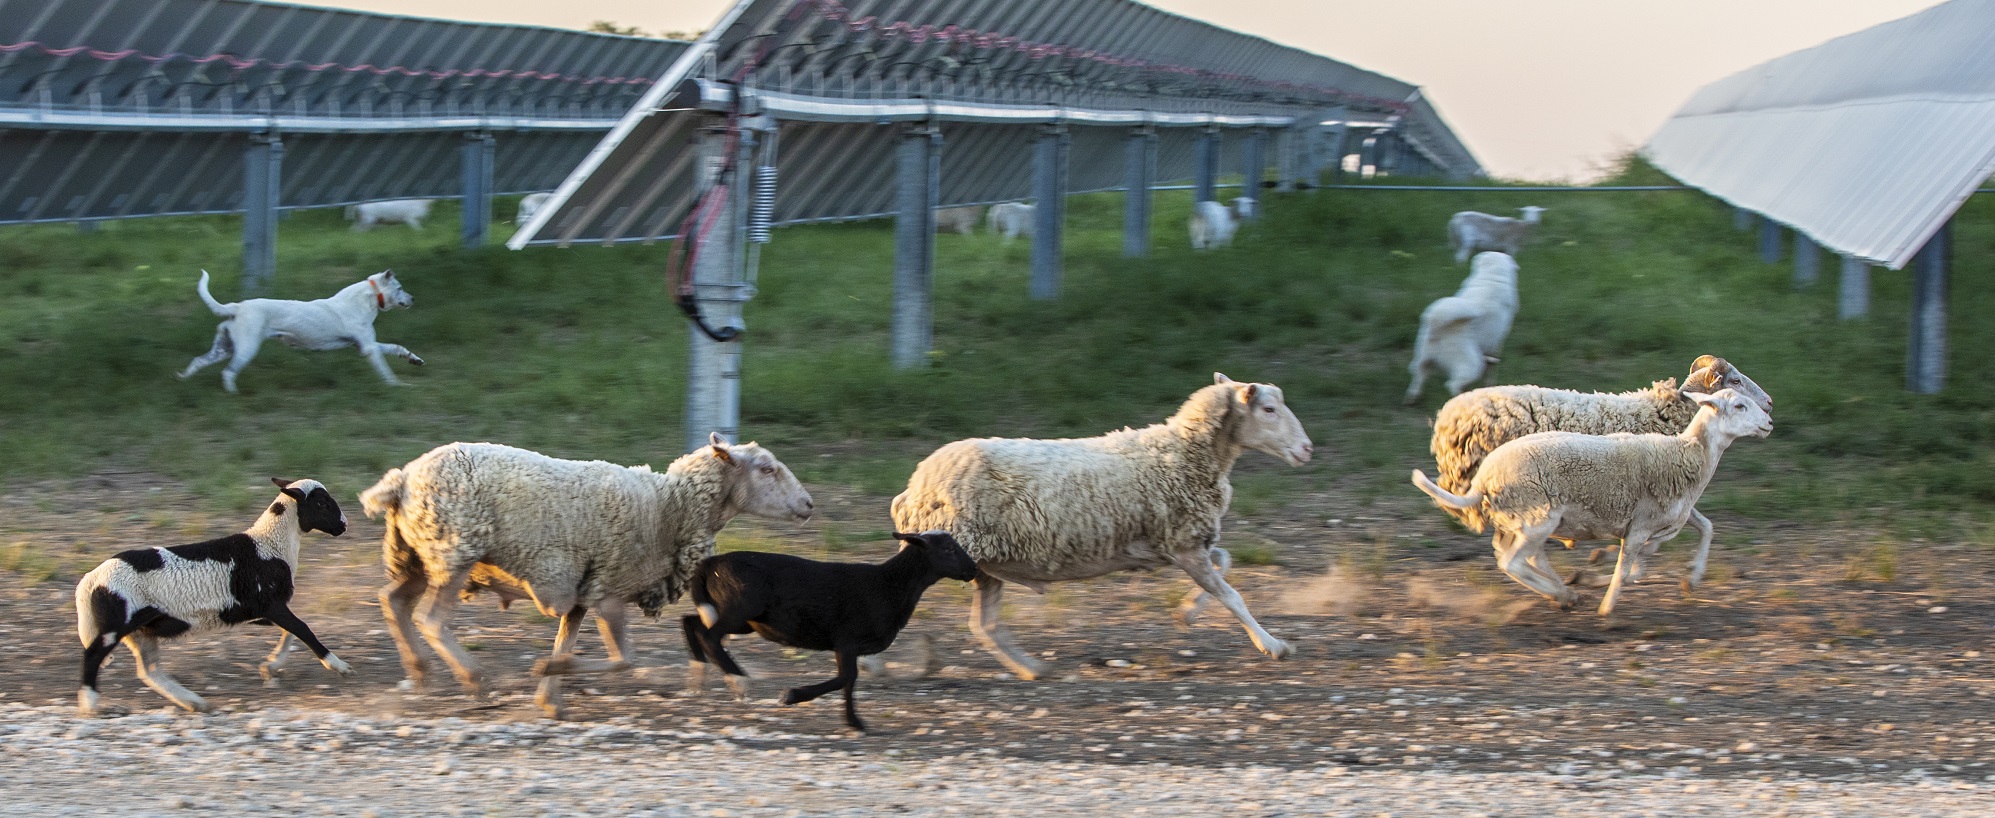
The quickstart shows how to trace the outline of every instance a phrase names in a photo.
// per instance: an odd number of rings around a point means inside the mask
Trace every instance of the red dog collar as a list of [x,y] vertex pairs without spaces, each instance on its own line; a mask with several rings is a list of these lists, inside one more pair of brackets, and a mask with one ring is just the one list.
[[375,293],[377,300],[377,310],[383,312],[386,310],[386,304],[385,295],[373,278],[369,277],[367,281]]

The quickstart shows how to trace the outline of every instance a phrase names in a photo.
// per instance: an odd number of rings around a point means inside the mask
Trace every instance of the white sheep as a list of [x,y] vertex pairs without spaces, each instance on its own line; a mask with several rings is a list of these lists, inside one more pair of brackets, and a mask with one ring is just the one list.
[[1504,443],[1484,459],[1467,494],[1459,495],[1441,488],[1415,469],[1413,483],[1442,506],[1458,509],[1479,508],[1497,531],[1492,540],[1500,569],[1512,578],[1569,610],[1579,599],[1551,569],[1543,547],[1547,537],[1569,541],[1620,539],[1621,551],[1613,578],[1598,611],[1610,615],[1623,584],[1642,579],[1645,560],[1689,523],[1709,537],[1709,523],[1694,508],[1728,446],[1740,436],[1766,437],[1773,430],[1770,415],[1757,403],[1731,388],[1709,394],[1689,393],[1701,408],[1681,434],[1617,434],[1601,436],[1545,431]]
[[1510,256],[1495,251],[1477,254],[1470,273],[1454,295],[1435,300],[1422,313],[1412,361],[1409,365],[1411,380],[1403,402],[1410,405],[1418,399],[1430,368],[1437,368],[1447,373],[1446,387],[1452,395],[1488,373],[1493,380],[1493,369],[1518,309],[1517,264]]
[[[1470,390],[1449,400],[1437,414],[1429,447],[1437,462],[1437,484],[1456,495],[1467,491],[1480,464],[1489,452],[1510,441],[1536,432],[1561,431],[1589,434],[1678,434],[1699,411],[1699,405],[1685,393],[1710,393],[1730,387],[1770,413],[1773,401],[1760,386],[1723,358],[1704,354],[1693,362],[1680,390],[1673,378],[1657,382],[1645,389],[1620,393],[1581,392],[1526,385],[1507,385]],[[1711,541],[1708,532],[1701,540],[1684,585],[1687,590],[1701,582]],[[1473,532],[1482,533],[1487,524],[1478,508],[1458,509],[1440,506]],[[1700,531],[1708,531],[1708,521],[1693,510]]]
[[985,207],[978,205],[935,208],[933,212],[936,232],[953,232],[963,235],[972,235],[978,222],[983,219]]
[[248,623],[275,625],[286,632],[261,670],[272,686],[294,636],[305,643],[328,669],[350,676],[352,669],[323,645],[304,622],[289,610],[303,532],[318,530],[337,537],[346,530],[346,518],[326,488],[316,480],[274,480],[281,493],[246,531],[195,544],[127,550],[105,561],[80,579],[74,594],[80,639],[84,647],[78,705],[81,716],[93,716],[99,708],[98,673],[103,662],[122,640],[136,657],[140,681],[178,706],[199,713],[211,709],[205,699],[182,686],[158,666],[158,641]]
[[1465,211],[1454,214],[1448,222],[1448,235],[1450,247],[1456,249],[1456,264],[1468,261],[1472,254],[1480,250],[1493,250],[1515,255],[1540,221],[1540,215],[1546,208],[1533,206],[1520,207],[1523,216],[1522,220],[1496,216],[1474,211]]
[[[984,438],[958,441],[939,448],[917,466],[906,490],[892,501],[892,516],[899,531],[943,530],[953,534],[980,564],[970,626],[985,646],[1022,679],[1040,678],[1045,666],[1018,650],[999,621],[1003,583],[1011,581],[1043,594],[1046,583],[1091,578],[1119,571],[1177,565],[1205,592],[1215,597],[1242,623],[1261,652],[1278,659],[1289,655],[1292,647],[1263,630],[1224,577],[1224,552],[1219,550],[1220,523],[1232,496],[1227,474],[1243,449],[1258,449],[1296,467],[1310,460],[1313,445],[1276,386],[1237,382],[1215,373],[1215,383],[1196,392],[1164,423],[1082,439],[1050,440]],[[883,665],[874,659],[867,666],[876,673]]]
[[1196,250],[1230,245],[1238,227],[1238,220],[1233,212],[1217,201],[1201,201],[1195,203],[1189,219],[1190,245]]
[[[699,561],[713,554],[715,533],[741,512],[773,519],[808,519],[812,500],[785,465],[756,443],[730,445],[716,433],[708,446],[676,459],[664,473],[598,461],[571,461],[491,443],[455,443],[438,447],[386,475],[360,497],[367,515],[385,518],[384,561],[391,581],[380,592],[381,606],[399,648],[410,688],[419,687],[427,670],[416,650],[415,626],[473,694],[483,691],[480,670],[450,632],[450,615],[459,600],[486,588],[497,592],[503,604],[530,598],[544,615],[561,619],[551,657],[537,664],[533,672],[543,678],[536,701],[553,718],[563,717],[559,675],[628,670],[625,605],[634,601],[650,616],[680,596]],[[609,659],[581,660],[572,656],[578,629],[589,610],[595,610]]]
[[351,230],[364,233],[377,224],[404,223],[417,230],[422,230],[422,221],[428,217],[435,201],[429,199],[404,199],[372,202],[348,206],[344,211],[347,219],[355,222]]
[[1004,202],[989,206],[986,215],[987,226],[993,231],[1000,234],[1008,241],[1020,236],[1031,237],[1034,233],[1035,207],[1019,202]]
[[527,195],[521,199],[515,221],[516,226],[523,226],[528,223],[551,198],[553,194],[548,192],[535,192]]

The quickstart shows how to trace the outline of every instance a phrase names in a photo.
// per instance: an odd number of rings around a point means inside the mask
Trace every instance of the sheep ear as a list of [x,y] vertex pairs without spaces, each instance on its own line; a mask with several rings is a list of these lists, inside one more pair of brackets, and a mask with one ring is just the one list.
[[270,480],[273,484],[280,488],[288,487],[294,481],[276,477],[271,477]]
[[893,534],[894,538],[901,541],[906,545],[927,545],[928,542],[923,534],[917,533],[907,533],[897,532]]
[[1229,384],[1236,382],[1224,374],[1219,372],[1214,372],[1214,384]]
[[1684,396],[1702,405],[1710,406],[1717,409],[1722,402],[1722,399],[1712,394],[1692,392],[1684,392]]

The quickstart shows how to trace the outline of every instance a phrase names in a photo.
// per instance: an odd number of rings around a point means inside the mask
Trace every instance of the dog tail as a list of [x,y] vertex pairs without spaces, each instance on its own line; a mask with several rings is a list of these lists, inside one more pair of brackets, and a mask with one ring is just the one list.
[[223,304],[214,298],[209,289],[210,274],[203,269],[197,285],[197,292],[204,303],[215,315],[225,318],[234,318],[237,312],[237,304]]

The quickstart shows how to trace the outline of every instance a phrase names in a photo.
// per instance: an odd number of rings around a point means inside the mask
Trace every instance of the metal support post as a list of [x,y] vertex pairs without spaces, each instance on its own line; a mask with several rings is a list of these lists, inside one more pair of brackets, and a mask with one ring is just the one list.
[[1870,265],[1859,258],[1845,256],[1841,260],[1841,269],[1838,306],[1838,318],[1846,320],[1864,317],[1868,315],[1870,298]]
[[1153,193],[1152,188],[1155,184],[1158,137],[1154,128],[1144,127],[1133,130],[1127,140],[1125,152],[1125,202],[1123,256],[1135,258],[1147,256],[1150,247]]
[[1299,147],[1303,141],[1304,127],[1299,124],[1282,130],[1277,134],[1275,143],[1277,174],[1276,191],[1282,193],[1293,193],[1296,188],[1296,180],[1300,173],[1300,154]]
[[[1243,150],[1243,184],[1241,196],[1258,202],[1261,196],[1261,183],[1265,169],[1263,147],[1268,134],[1265,129],[1256,128],[1248,134]],[[1259,215],[1259,206],[1248,210],[1245,219],[1249,221],[1257,220]]]
[[1794,271],[1793,284],[1798,289],[1805,289],[1813,286],[1819,278],[1820,256],[1818,245],[1801,231],[1796,230],[1793,237]]
[[707,335],[698,324],[688,321],[690,334],[685,415],[685,451],[692,451],[707,444],[709,433],[716,432],[733,441],[739,434],[739,406],[742,306],[750,294],[741,274],[743,226],[738,215],[747,198],[747,174],[755,139],[752,131],[740,131],[739,156],[732,170],[722,171],[728,140],[725,129],[715,124],[701,131],[698,147],[702,177],[698,187],[702,196],[718,184],[728,186],[727,200],[717,207],[704,234],[686,238],[698,242],[691,271],[695,303],[706,326],[729,338],[721,341]]
[[1781,225],[1770,218],[1762,217],[1760,224],[1759,243],[1760,255],[1763,262],[1768,263],[1777,263],[1782,260],[1783,250],[1782,233],[1783,229]]
[[932,343],[932,291],[935,239],[935,210],[939,201],[939,164],[942,134],[938,127],[922,126],[905,130],[898,145],[893,312],[892,317],[892,365],[899,370],[926,368]]
[[1742,207],[1734,206],[1733,211],[1733,225],[1736,231],[1745,232],[1751,230],[1755,216],[1753,212]]
[[[1346,156],[1350,151],[1350,131],[1348,126],[1340,125],[1336,127],[1334,135],[1329,137],[1331,170],[1331,184],[1341,184],[1346,181],[1344,166]],[[1319,165],[1312,175],[1312,186],[1322,186],[1321,169]]]
[[1397,142],[1395,134],[1390,131],[1382,131],[1375,137],[1374,146],[1375,156],[1374,160],[1375,170],[1375,176],[1386,176],[1395,175],[1398,169]]
[[1209,201],[1216,201],[1217,194],[1216,189],[1221,141],[1221,136],[1216,128],[1208,127],[1200,132],[1195,147],[1194,202]]
[[1035,194],[1034,229],[1031,259],[1030,297],[1039,301],[1058,297],[1063,270],[1063,230],[1070,144],[1070,135],[1064,127],[1055,125],[1042,130],[1035,148],[1034,186]]
[[1908,352],[1907,390],[1921,394],[1937,394],[1944,387],[1947,371],[1947,310],[1952,242],[1952,226],[1950,221],[1937,231],[1913,259],[1913,285]]
[[250,134],[244,172],[245,193],[243,201],[244,219],[244,256],[241,291],[245,298],[269,293],[274,276],[283,147],[281,137],[275,132]]
[[491,132],[468,132],[460,149],[462,212],[461,240],[464,247],[473,248],[482,246],[487,238],[492,211],[495,140]]

